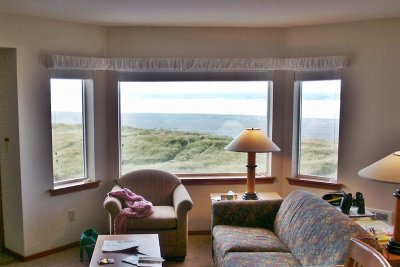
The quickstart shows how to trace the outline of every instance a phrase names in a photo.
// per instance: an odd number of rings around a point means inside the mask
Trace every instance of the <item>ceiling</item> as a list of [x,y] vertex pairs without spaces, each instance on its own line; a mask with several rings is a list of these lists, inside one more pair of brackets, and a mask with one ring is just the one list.
[[215,27],[219,26],[226,27],[287,27],[357,21],[375,19],[400,17],[400,0],[0,0],[0,13],[16,14],[61,20],[109,26],[198,26]]

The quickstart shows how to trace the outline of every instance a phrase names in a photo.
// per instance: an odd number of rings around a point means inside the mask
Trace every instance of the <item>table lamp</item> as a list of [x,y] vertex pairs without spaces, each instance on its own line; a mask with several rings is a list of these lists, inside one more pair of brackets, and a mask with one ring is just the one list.
[[255,191],[255,170],[257,166],[256,163],[256,153],[265,153],[269,152],[280,151],[280,148],[271,141],[266,134],[262,132],[259,128],[247,128],[240,133],[234,140],[225,147],[225,150],[239,152],[248,152],[247,173],[247,191],[244,193],[243,198],[245,200],[257,200],[258,197]]
[[[387,183],[400,183],[400,151],[397,151],[361,170],[357,173],[360,177]],[[395,216],[394,225],[394,231],[393,236],[387,245],[387,251],[393,254],[400,255],[400,203],[400,189],[396,189],[398,190],[393,194],[396,198]]]

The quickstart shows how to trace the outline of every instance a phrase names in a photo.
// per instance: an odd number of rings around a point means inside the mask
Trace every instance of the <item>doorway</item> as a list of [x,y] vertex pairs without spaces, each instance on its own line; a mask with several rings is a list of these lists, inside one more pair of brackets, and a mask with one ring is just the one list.
[[[5,250],[5,245],[7,236],[5,232],[7,223],[7,206],[14,207],[16,203],[12,201],[12,197],[5,198],[9,195],[12,195],[13,189],[13,184],[9,182],[15,181],[14,177],[20,177],[18,165],[13,163],[19,161],[19,154],[14,153],[20,148],[16,146],[10,147],[10,137],[18,136],[18,124],[14,122],[18,121],[17,88],[16,48],[0,48],[0,166],[0,248],[0,252]],[[11,213],[14,209],[9,209]],[[14,227],[13,223],[9,224]]]
[[[0,164],[0,252],[4,252],[5,248],[4,231],[3,213],[2,197],[1,174],[1,161]],[[0,157],[1,159],[1,155]]]

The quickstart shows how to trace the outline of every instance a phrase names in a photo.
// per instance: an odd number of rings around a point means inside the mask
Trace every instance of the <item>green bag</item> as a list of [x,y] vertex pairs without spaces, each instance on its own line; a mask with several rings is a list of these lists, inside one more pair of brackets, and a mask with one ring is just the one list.
[[89,261],[90,261],[93,254],[94,249],[98,235],[96,231],[94,229],[90,228],[81,234],[80,243],[80,260],[82,263],[83,259],[83,251],[85,250],[87,254]]

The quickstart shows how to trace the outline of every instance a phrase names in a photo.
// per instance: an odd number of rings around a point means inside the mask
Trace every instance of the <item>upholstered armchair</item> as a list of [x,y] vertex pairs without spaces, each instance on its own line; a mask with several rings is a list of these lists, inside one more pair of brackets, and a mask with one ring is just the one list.
[[[128,188],[134,193],[142,196],[153,204],[154,208],[154,213],[146,217],[129,219],[127,226],[127,233],[131,234],[140,233],[155,233],[159,235],[161,253],[163,257],[175,257],[183,261],[187,253],[188,231],[188,211],[192,209],[193,203],[189,194],[179,178],[173,174],[160,170],[144,169],[128,173],[119,178],[112,191]],[[109,214],[109,218],[110,234],[115,234],[114,229],[114,221],[116,217],[124,207],[122,202],[118,199],[114,197],[107,196],[104,202],[104,207]]]

